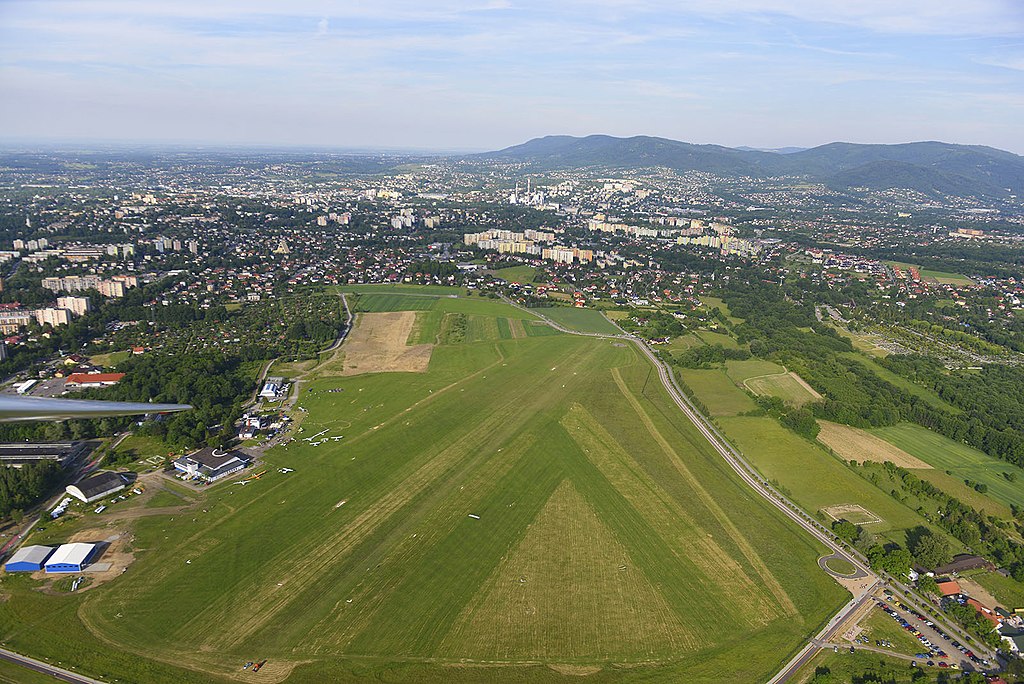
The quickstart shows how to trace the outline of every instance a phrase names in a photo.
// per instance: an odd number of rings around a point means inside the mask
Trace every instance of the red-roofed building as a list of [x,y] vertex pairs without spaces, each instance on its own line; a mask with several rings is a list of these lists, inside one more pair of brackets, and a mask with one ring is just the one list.
[[942,596],[945,597],[956,595],[962,593],[961,587],[956,581],[950,580],[937,582],[937,585]]
[[65,383],[65,387],[72,388],[82,388],[110,386],[116,384],[124,377],[125,373],[75,373],[69,375]]
[[1001,624],[1001,622],[997,616],[988,608],[973,598],[969,598],[966,603],[980,613],[981,615],[992,623],[994,628],[998,628]]

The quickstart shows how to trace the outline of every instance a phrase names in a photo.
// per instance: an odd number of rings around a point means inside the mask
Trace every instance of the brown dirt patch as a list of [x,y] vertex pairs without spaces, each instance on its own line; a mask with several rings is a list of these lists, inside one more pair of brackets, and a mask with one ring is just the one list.
[[987,590],[979,584],[970,578],[961,576],[956,579],[961,586],[969,595],[988,607],[1005,606],[1004,602],[999,601]]
[[820,429],[818,439],[845,460],[854,460],[860,463],[867,461],[880,463],[888,461],[899,467],[910,469],[931,469],[930,465],[887,442],[863,430],[826,421],[819,421]]
[[433,346],[429,344],[411,345],[406,344],[415,323],[415,312],[360,313],[356,326],[351,332],[343,345],[344,363],[340,374],[336,369],[326,371],[324,375],[351,375],[378,372],[426,372]]
[[131,533],[110,527],[82,530],[75,533],[68,539],[68,543],[75,542],[96,542],[105,543],[106,547],[98,557],[92,559],[90,566],[106,564],[110,564],[109,569],[99,572],[91,571],[89,566],[83,573],[63,574],[46,574],[43,570],[31,574],[34,579],[50,581],[40,590],[49,594],[64,593],[53,590],[54,583],[71,576],[85,575],[89,581],[83,584],[77,591],[84,592],[119,577],[134,560],[134,556],[130,550]]
[[559,664],[550,664],[548,667],[559,674],[571,676],[589,676],[601,672],[603,668],[598,666],[586,666]]

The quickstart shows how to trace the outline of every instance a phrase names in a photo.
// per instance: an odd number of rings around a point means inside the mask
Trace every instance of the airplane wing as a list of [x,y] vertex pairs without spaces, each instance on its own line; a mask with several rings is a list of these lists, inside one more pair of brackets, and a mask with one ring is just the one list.
[[122,402],[91,400],[76,400],[0,395],[0,422],[33,421],[47,420],[54,421],[82,418],[90,418],[174,412],[192,409],[191,405]]

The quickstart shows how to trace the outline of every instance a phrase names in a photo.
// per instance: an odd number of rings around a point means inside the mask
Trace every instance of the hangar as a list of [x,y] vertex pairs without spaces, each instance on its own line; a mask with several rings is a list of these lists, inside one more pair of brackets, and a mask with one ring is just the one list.
[[97,549],[97,545],[93,543],[76,542],[60,545],[45,563],[44,568],[47,573],[65,573],[82,572],[84,568]]
[[203,448],[191,454],[180,458],[173,461],[174,467],[188,477],[213,482],[246,467],[251,463],[251,459],[242,452],[233,450],[222,451],[211,448]]
[[75,484],[66,486],[66,492],[84,502],[89,503],[109,495],[126,487],[126,483],[120,474],[109,472],[102,472],[84,479]]
[[5,564],[5,570],[8,572],[31,572],[41,570],[45,562],[54,551],[54,547],[37,545],[31,545],[20,548]]

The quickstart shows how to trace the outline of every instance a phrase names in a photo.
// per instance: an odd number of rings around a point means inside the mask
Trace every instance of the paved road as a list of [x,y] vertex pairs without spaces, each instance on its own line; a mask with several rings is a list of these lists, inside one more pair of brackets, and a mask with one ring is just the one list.
[[48,675],[60,681],[76,684],[104,684],[102,681],[78,674],[50,664],[4,649],[0,648],[0,659],[13,663],[42,674]]

